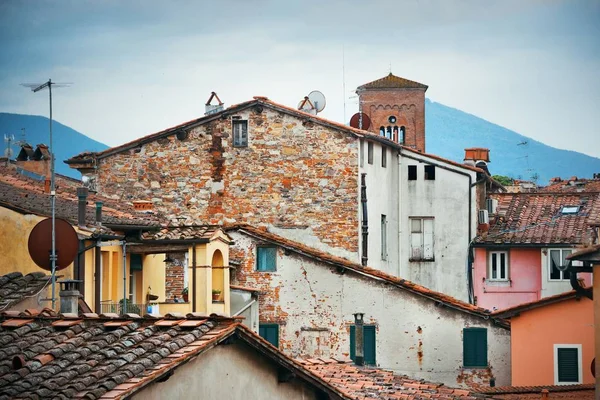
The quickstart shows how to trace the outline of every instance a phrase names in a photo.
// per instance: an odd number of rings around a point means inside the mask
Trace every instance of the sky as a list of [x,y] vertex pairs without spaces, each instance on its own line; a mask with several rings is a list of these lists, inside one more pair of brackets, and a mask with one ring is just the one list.
[[328,100],[321,116],[345,123],[358,108],[354,88],[391,73],[429,85],[426,97],[513,130],[554,147],[575,150],[600,158],[600,0],[385,0],[359,1],[273,0],[233,1],[73,0],[49,1],[1,0],[0,5],[0,111],[48,116],[48,96],[25,88],[20,83],[69,82],[73,85],[53,90],[54,119],[111,147],[201,116],[211,91],[216,91],[227,107],[259,95],[292,107],[313,90],[321,90]]

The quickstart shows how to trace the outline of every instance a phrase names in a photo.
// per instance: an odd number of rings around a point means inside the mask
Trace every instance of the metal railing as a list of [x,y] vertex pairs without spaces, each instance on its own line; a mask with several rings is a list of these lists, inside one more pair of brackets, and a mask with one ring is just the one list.
[[146,304],[140,303],[136,303],[126,302],[123,308],[123,301],[115,302],[109,300],[107,301],[101,301],[101,313],[115,313],[121,315],[127,313],[133,313],[137,314],[142,315],[146,314]]

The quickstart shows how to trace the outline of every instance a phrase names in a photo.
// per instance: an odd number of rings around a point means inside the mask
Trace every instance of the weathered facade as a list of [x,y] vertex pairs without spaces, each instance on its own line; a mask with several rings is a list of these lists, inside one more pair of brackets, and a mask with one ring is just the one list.
[[[361,266],[266,232],[245,226],[227,230],[236,243],[231,250],[232,259],[244,260],[234,275],[236,283],[260,289],[260,324],[277,332],[279,349],[293,356],[326,357],[347,357],[350,353],[350,330],[354,322],[353,313],[364,313],[365,324],[374,327],[374,364],[410,376],[455,385],[471,387],[490,384],[493,379],[497,385],[510,385],[510,331],[500,323],[492,319],[486,311],[404,280]],[[463,333],[470,328],[481,328],[485,335],[485,365],[472,368],[463,359]],[[276,252],[274,267],[265,272],[258,266],[257,251],[265,248],[274,248]]]

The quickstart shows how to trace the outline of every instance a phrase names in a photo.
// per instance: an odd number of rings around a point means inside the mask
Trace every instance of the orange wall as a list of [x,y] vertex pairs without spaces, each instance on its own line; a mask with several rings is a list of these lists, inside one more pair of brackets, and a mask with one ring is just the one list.
[[554,344],[582,344],[582,356],[583,383],[593,383],[594,379],[591,374],[590,368],[594,353],[594,325],[593,302],[585,297],[578,301],[573,299],[523,312],[520,316],[511,318],[512,385],[519,386],[554,385]]

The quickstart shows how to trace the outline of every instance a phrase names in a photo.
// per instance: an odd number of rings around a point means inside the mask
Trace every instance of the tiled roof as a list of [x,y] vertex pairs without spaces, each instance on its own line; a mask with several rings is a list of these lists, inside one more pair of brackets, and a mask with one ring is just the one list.
[[325,119],[272,101],[265,97],[256,97],[252,100],[231,106],[221,112],[198,118],[152,134],[144,136],[119,146],[113,147],[97,153],[87,152],[79,154],[64,162],[71,164],[85,163],[93,159],[101,159],[142,145],[146,143],[152,142],[161,138],[173,135],[182,130],[187,130],[219,118],[223,113],[230,114],[254,106],[259,105],[268,107],[277,111],[281,111],[325,126],[343,131],[356,137],[364,137],[384,144],[395,149],[400,149],[416,153],[421,156],[428,157],[447,163],[460,168],[472,170],[478,172],[485,172],[479,168],[467,165],[447,159],[433,155],[419,152],[411,148],[399,144],[377,134],[367,131],[354,128],[341,123]]
[[408,88],[427,89],[428,86],[420,83],[396,76],[390,72],[387,76],[368,83],[362,85],[357,88],[357,90],[374,89],[401,88]]
[[594,400],[594,384],[580,384],[578,385],[560,385],[538,386],[517,386],[495,387],[487,387],[478,388],[474,391],[481,394],[490,395],[495,399],[520,400],[530,399],[533,400],[540,400],[542,391],[547,391],[549,400],[555,399]]
[[205,226],[176,226],[164,227],[157,231],[149,232],[145,232],[141,235],[143,240],[154,240],[152,241],[169,240],[183,241],[190,240],[210,240],[220,228],[215,226],[203,225]]
[[442,384],[412,379],[405,376],[397,375],[390,371],[378,368],[358,367],[350,361],[325,358],[316,359],[296,359],[308,369],[319,376],[332,385],[340,389],[352,399],[373,399],[390,400],[403,399],[407,400],[416,399],[427,399],[434,398],[452,400],[456,399],[465,400],[475,400],[470,391],[448,387]]
[[[492,312],[492,315],[498,316],[502,318],[509,318],[525,311],[542,307],[552,304],[560,302],[571,299],[579,298],[580,297],[575,290],[543,298],[535,301],[524,303],[505,309]],[[585,290],[591,293],[592,289],[587,287]],[[581,301],[587,301],[585,298]]]
[[192,313],[185,316],[167,314],[163,319],[150,316],[142,317],[132,314],[122,317],[113,314],[57,315],[50,308],[33,312],[10,312],[0,313],[0,400],[12,398],[60,398],[115,399],[127,397],[156,380],[165,377],[175,368],[189,361],[235,334],[242,340],[301,378],[329,393],[334,398],[347,398],[340,391],[280,352],[274,347],[234,319],[222,317],[207,317]]
[[[45,216],[51,216],[50,199],[50,194],[44,191],[44,182],[19,174],[13,166],[0,166],[0,206],[8,207],[19,212],[35,214]],[[103,201],[103,225],[125,225],[146,226],[150,227],[158,225],[157,216],[137,213],[132,205],[94,194],[90,193],[87,200],[86,219],[88,226],[94,227],[95,215],[95,201]],[[75,187],[69,180],[62,185],[63,179],[57,179],[56,202],[56,216],[66,220],[75,225],[77,224],[78,208],[78,200]]]
[[[512,193],[494,194],[490,197],[498,199],[497,215],[490,216],[490,229],[486,234],[476,238],[475,243],[498,244],[535,244],[539,245],[558,244],[566,244],[570,245],[585,244],[590,238],[591,231],[588,224],[600,220],[600,193]],[[579,206],[577,214],[565,214],[561,212],[563,206]]]
[[378,270],[360,265],[343,258],[332,255],[305,245],[282,237],[264,230],[247,225],[240,225],[227,226],[225,231],[237,230],[261,240],[267,241],[304,256],[315,259],[321,262],[355,272],[368,278],[389,283],[401,289],[422,297],[424,297],[459,311],[470,313],[487,319],[491,313],[487,310],[467,303],[442,293],[434,291],[425,287],[401,278],[390,275]]
[[591,246],[580,249],[577,251],[570,254],[566,257],[569,260],[577,260],[581,259],[582,260],[590,258],[596,259],[597,257],[594,253],[600,252],[600,244],[596,244]]
[[556,181],[545,187],[539,188],[538,191],[543,192],[600,192],[600,179],[578,179],[577,177],[573,177],[570,179]]
[[24,276],[19,272],[13,272],[0,277],[0,311],[5,310],[19,303],[27,297],[34,296],[41,291],[49,283],[51,276],[47,275],[43,272],[36,272],[30,273]]

